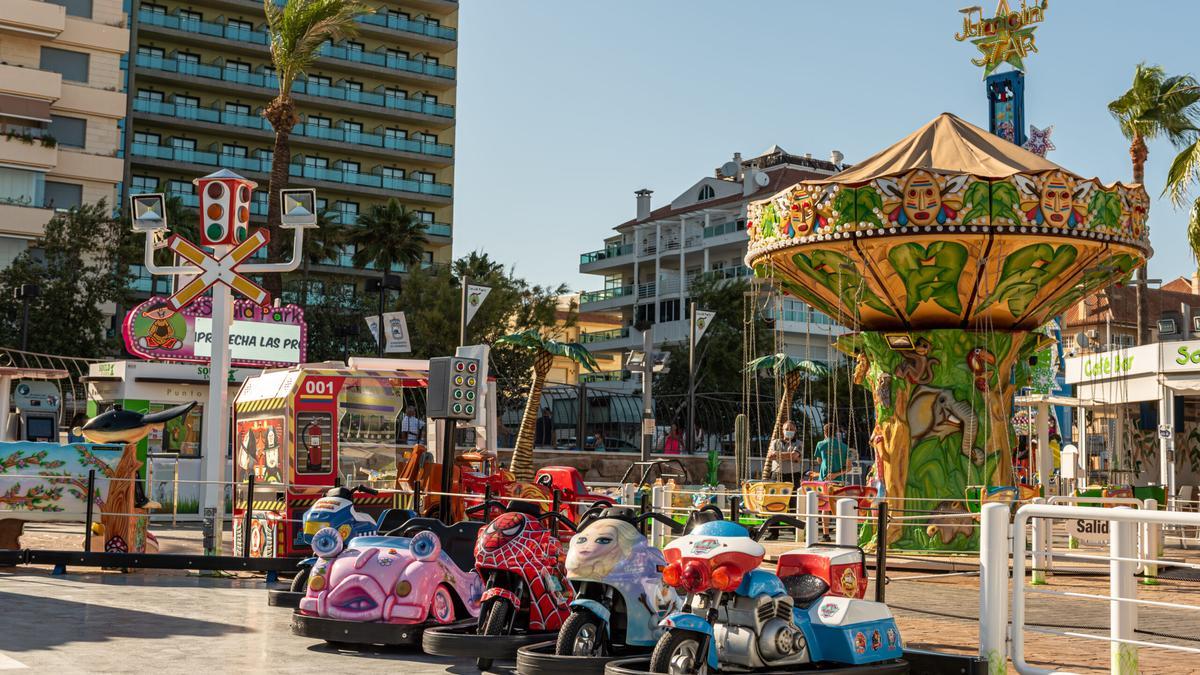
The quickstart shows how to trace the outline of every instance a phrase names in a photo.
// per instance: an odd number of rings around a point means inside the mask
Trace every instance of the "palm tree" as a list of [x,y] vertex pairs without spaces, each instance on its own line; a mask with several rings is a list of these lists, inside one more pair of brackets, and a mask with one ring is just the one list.
[[[269,188],[268,209],[269,251],[272,259],[278,259],[283,250],[279,193],[288,183],[290,159],[290,132],[299,120],[291,93],[294,82],[311,67],[318,57],[321,46],[328,40],[338,40],[357,34],[355,18],[371,11],[355,0],[289,0],[282,8],[273,0],[263,0],[272,59],[280,93],[267,105],[262,114],[274,128],[275,138]],[[267,290],[278,296],[282,283],[281,275],[266,275]]]
[[[1133,183],[1144,184],[1144,167],[1148,157],[1147,142],[1164,136],[1176,146],[1186,143],[1195,132],[1195,124],[1198,114],[1197,103],[1200,99],[1200,89],[1192,76],[1167,76],[1161,67],[1141,63],[1136,67],[1131,88],[1107,106],[1117,122],[1123,135],[1129,140]],[[1146,279],[1146,266],[1138,268],[1138,282],[1135,287],[1138,345],[1145,341],[1145,307],[1144,290]]]
[[[562,356],[572,359],[590,372],[594,372],[598,365],[592,354],[579,343],[566,343],[544,337],[535,328],[499,337],[495,343],[532,350],[534,354],[531,385],[522,417],[510,465],[510,469],[517,480],[530,481],[534,478],[533,459],[534,435],[545,380],[556,356]],[[578,439],[581,447],[583,439]]]
[[794,395],[806,378],[828,375],[829,369],[825,364],[815,361],[795,359],[785,353],[776,353],[757,358],[747,364],[746,371],[760,371],[771,370],[778,376],[783,378],[783,387],[768,448],[772,446],[782,435],[783,426],[789,419]]
[[348,235],[347,228],[336,219],[334,212],[323,210],[317,213],[317,227],[307,231],[302,244],[301,286],[300,299],[300,306],[306,309],[309,290],[311,265],[318,264],[336,258],[340,255]]
[[375,204],[364,214],[358,216],[356,226],[350,229],[345,241],[355,247],[351,263],[360,270],[373,265],[381,274],[378,309],[380,326],[378,339],[381,357],[384,343],[383,334],[383,317],[388,274],[395,265],[403,265],[406,270],[410,269],[422,260],[428,241],[426,235],[427,225],[395,200],[391,198],[385,205]]
[[[1189,193],[1189,189],[1193,183],[1200,183],[1200,131],[1198,131],[1190,144],[1184,147],[1174,159],[1169,169],[1163,194],[1168,195],[1176,208],[1185,208]],[[1187,229],[1188,239],[1195,258],[1200,262],[1200,196],[1191,205]]]

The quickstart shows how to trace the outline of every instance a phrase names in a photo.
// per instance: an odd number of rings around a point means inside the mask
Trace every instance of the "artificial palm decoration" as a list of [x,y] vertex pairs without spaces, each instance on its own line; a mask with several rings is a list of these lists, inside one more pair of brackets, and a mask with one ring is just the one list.
[[794,395],[806,378],[822,376],[829,374],[828,367],[820,362],[796,359],[784,353],[764,355],[747,363],[747,371],[759,371],[772,370],[777,376],[782,378],[782,391],[770,440],[770,448],[782,435],[782,427],[789,418]]
[[[1160,66],[1137,65],[1130,89],[1108,105],[1109,111],[1117,121],[1123,135],[1129,140],[1133,183],[1144,184],[1144,169],[1148,156],[1148,141],[1164,137],[1177,146],[1194,139],[1196,121],[1200,111],[1197,107],[1200,96],[1200,88],[1192,76],[1167,76]],[[1137,271],[1139,283],[1135,287],[1138,339],[1140,345],[1144,340],[1145,311],[1144,290],[1147,268],[1143,265]],[[1180,168],[1181,175],[1186,174],[1186,169]],[[1171,190],[1171,182],[1169,178],[1167,189]],[[1189,227],[1189,235],[1194,228]]]
[[[322,45],[328,40],[339,40],[357,33],[355,18],[372,11],[355,0],[290,0],[281,7],[273,0],[264,0],[263,4],[267,23],[270,49],[279,92],[262,113],[275,130],[275,138],[269,188],[268,211],[271,257],[278,258],[282,250],[281,219],[279,191],[287,186],[290,161],[290,133],[299,120],[291,93],[293,83],[315,63]],[[267,275],[266,282],[277,286],[282,283],[281,275]],[[278,294],[280,288],[269,289]]]
[[495,344],[508,345],[533,351],[532,381],[521,421],[510,468],[517,480],[528,481],[534,479],[533,452],[535,429],[545,380],[556,356],[562,356],[572,359],[590,372],[594,372],[598,366],[594,357],[586,348],[577,343],[565,343],[544,337],[536,330],[527,330],[499,337]]

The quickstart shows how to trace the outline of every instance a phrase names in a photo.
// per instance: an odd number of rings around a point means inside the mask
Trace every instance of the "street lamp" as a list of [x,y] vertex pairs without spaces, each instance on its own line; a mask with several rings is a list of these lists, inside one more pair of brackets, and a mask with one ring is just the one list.
[[30,300],[40,296],[41,290],[37,284],[23,284],[14,289],[14,297],[22,301],[22,318],[20,338],[21,351],[27,351],[27,345],[29,314],[29,304]]
[[220,554],[224,503],[224,467],[229,435],[228,416],[230,410],[227,387],[223,385],[230,367],[229,334],[233,320],[231,291],[235,290],[259,304],[268,304],[269,294],[244,275],[291,272],[298,268],[302,260],[304,230],[317,226],[315,190],[309,189],[286,189],[280,191],[282,228],[293,230],[293,247],[290,261],[274,263],[249,263],[245,261],[268,242],[270,233],[261,229],[249,234],[250,196],[258,184],[223,168],[215,173],[194,180],[199,198],[199,246],[175,234],[169,237],[165,246],[191,264],[160,266],[154,260],[155,245],[167,235],[168,227],[163,193],[130,195],[133,231],[146,234],[144,266],[151,274],[191,278],[168,299],[168,306],[177,311],[211,288],[212,292],[210,383],[201,439],[206,452],[202,462],[206,554]]

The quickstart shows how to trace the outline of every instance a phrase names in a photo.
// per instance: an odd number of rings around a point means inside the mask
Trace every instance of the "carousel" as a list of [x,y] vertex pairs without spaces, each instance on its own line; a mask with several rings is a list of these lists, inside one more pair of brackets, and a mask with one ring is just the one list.
[[839,340],[838,348],[856,360],[855,379],[874,394],[875,422],[870,441],[876,456],[875,469],[893,514],[942,514],[939,524],[904,519],[889,526],[888,541],[899,548],[965,550],[977,547],[976,528],[947,526],[946,513],[968,512],[968,495],[1014,486],[1011,419],[1015,392],[1028,383],[1036,354],[1051,341],[1044,327],[1053,317],[1094,290],[1125,279],[1150,256],[1146,191],[1139,185],[1106,184],[1079,175],[946,112],[902,140],[857,165],[828,178],[801,182],[750,206],[748,266],[761,276],[855,331]]

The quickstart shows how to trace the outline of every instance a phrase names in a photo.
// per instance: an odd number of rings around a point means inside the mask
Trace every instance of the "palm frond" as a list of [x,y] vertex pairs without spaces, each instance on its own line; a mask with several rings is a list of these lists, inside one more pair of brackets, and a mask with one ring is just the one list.
[[792,372],[803,372],[811,376],[821,376],[828,375],[829,369],[827,365],[821,362],[804,359],[796,359],[784,353],[774,353],[757,358],[747,363],[746,372],[758,370],[772,370],[779,375],[785,375]]
[[1200,197],[1193,204],[1189,217],[1187,228],[1188,239],[1194,256],[1200,265]]
[[279,84],[280,95],[287,96],[295,79],[313,65],[319,55],[321,45],[327,40],[335,41],[357,34],[356,17],[374,11],[356,0],[290,0],[284,7],[279,7],[271,0],[263,0],[269,35],[269,45]]
[[590,372],[595,372],[599,366],[595,358],[588,349],[579,343],[571,342],[563,342],[545,337],[536,328],[502,336],[495,341],[495,345],[507,345],[527,349],[543,351],[553,355],[569,358],[579,364]]
[[1194,184],[1200,184],[1200,137],[1179,152],[1169,168],[1162,195],[1169,195],[1172,204],[1181,209],[1186,203],[1190,187]]

